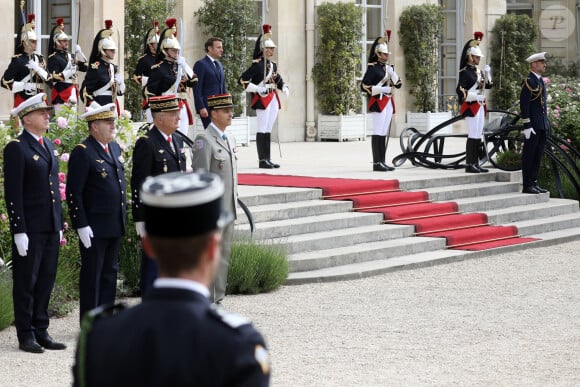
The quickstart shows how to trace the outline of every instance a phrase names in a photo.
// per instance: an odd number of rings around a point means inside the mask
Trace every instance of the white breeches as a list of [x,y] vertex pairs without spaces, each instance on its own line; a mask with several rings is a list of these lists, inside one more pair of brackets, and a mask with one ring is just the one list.
[[189,134],[188,132],[189,124],[189,120],[187,112],[187,109],[185,105],[183,105],[180,110],[180,119],[179,126],[178,130],[187,136]]
[[483,132],[484,122],[484,116],[485,114],[483,105],[481,106],[477,114],[473,117],[465,117],[468,134],[468,138],[480,140],[482,136]]
[[257,129],[257,133],[271,133],[273,126],[278,114],[278,103],[274,98],[265,109],[256,109],[257,123],[258,124]]
[[393,107],[392,100],[390,100],[383,110],[382,112],[373,112],[372,116],[373,118],[373,135],[386,136],[388,135],[389,127],[392,119],[393,111]]

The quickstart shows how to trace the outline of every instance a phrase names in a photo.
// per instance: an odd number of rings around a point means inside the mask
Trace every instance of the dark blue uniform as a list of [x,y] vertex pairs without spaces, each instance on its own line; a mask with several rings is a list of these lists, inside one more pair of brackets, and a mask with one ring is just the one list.
[[478,82],[478,78],[484,80],[483,84],[476,86],[476,89],[480,90],[484,89],[491,89],[493,84],[485,79],[482,72],[475,66],[471,64],[468,64],[460,70],[458,84],[456,88],[456,91],[461,109],[461,114],[466,117],[474,117],[482,106],[480,102],[472,101],[467,102],[466,100],[468,92]]
[[3,76],[1,82],[1,86],[12,91],[14,81],[21,82],[33,83],[37,86],[30,91],[23,90],[14,94],[14,107],[16,107],[25,100],[43,91],[44,81],[38,74],[34,73],[28,68],[26,66],[31,59],[40,63],[41,67],[45,67],[43,56],[35,53],[30,55],[20,53],[13,56],[10,63]]
[[[132,195],[132,210],[133,220],[136,222],[144,221],[144,216],[142,203],[140,197],[140,189],[145,179],[149,176],[154,176],[165,173],[172,172],[185,171],[186,167],[186,163],[185,152],[181,138],[177,135],[172,136],[173,147],[171,147],[157,128],[153,127],[143,136],[138,139],[135,145],[133,153],[133,162],[131,179]],[[141,290],[142,294],[151,287],[152,283],[158,275],[157,267],[154,261],[142,252],[141,279]]]
[[[48,56],[47,69],[51,77],[52,91],[51,100],[53,105],[56,104],[62,104],[68,102],[71,94],[77,92],[76,88],[77,78],[76,73],[69,79],[65,79],[63,72],[71,63],[71,65],[75,63],[72,55],[67,50],[57,50]],[[88,67],[85,62],[76,62],[77,70],[78,71],[86,72]]]
[[85,79],[82,84],[80,93],[83,102],[87,107],[94,101],[102,106],[114,102],[113,95],[118,96],[123,95],[122,91],[118,89],[114,79],[114,77],[118,70],[116,65],[106,62],[100,59],[90,64]]
[[[269,382],[269,361],[263,338],[248,321],[239,316],[216,311],[205,296],[192,290],[172,288],[154,288],[144,298],[141,304],[130,309],[122,311],[112,317],[104,317],[96,321],[88,336],[86,350],[80,354],[85,360],[86,386],[205,386],[249,386],[254,387],[267,386]],[[78,376],[79,366],[78,362],[74,367],[74,385],[80,385]]]
[[522,154],[522,169],[523,185],[524,189],[537,185],[537,179],[541,163],[541,159],[545,149],[547,137],[551,134],[551,129],[547,113],[547,94],[545,85],[541,79],[532,72],[523,82],[520,97],[520,105],[521,117],[524,122],[523,129],[531,128],[536,132],[531,134],[529,138],[524,140],[524,144]]
[[85,312],[100,305],[111,303],[115,301],[119,250],[125,230],[126,212],[126,187],[121,149],[115,141],[108,144],[109,154],[107,154],[100,143],[90,135],[83,143],[76,146],[70,154],[67,182],[67,199],[72,226],[76,229],[90,226],[93,232],[91,247],[87,249],[79,240],[81,259],[80,284],[80,313],[81,319]]
[[27,256],[20,256],[14,243],[12,244],[13,294],[15,324],[19,341],[24,341],[46,332],[49,324],[48,307],[50,297],[56,277],[59,246],[59,233],[63,227],[63,218],[59,188],[58,169],[58,161],[53,144],[47,139],[43,137],[45,148],[29,133],[25,129],[18,138],[8,143],[4,149],[3,167],[4,175],[4,195],[10,223],[11,234],[26,233],[29,239]]
[[[198,81],[194,88],[195,105],[197,113],[199,113],[201,109],[208,109],[207,102],[207,96],[223,94],[227,92],[226,87],[225,76],[223,68],[220,62],[216,60],[215,63],[207,54],[205,57],[194,64],[193,70],[197,77]],[[209,116],[205,118],[201,117],[203,125],[206,129],[211,121]]]
[[[142,76],[149,77],[151,70],[152,66],[155,65],[155,55],[149,52],[138,58],[135,70],[133,74],[133,79],[139,84],[140,88],[142,84]],[[145,97],[142,105],[142,109],[145,110],[149,107],[146,100]]]
[[[258,86],[264,79],[264,59],[260,58],[253,61],[251,66],[240,77],[239,82],[245,89],[250,82]],[[252,109],[265,109],[275,96],[279,107],[278,97],[276,93],[272,91],[264,97],[259,95],[258,93],[251,93],[252,97],[251,104]],[[276,88],[282,90],[284,86],[284,82],[281,76],[277,71],[277,65],[274,61],[267,60],[268,71],[266,71],[266,76],[268,73],[271,66],[273,67],[271,76],[263,86],[270,84],[274,84]]]

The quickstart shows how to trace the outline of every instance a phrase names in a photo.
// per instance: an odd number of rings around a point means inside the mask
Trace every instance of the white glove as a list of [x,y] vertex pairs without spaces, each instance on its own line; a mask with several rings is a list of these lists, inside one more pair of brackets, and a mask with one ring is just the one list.
[[76,92],[77,91],[73,90],[70,95],[68,102],[72,104],[76,104],[77,103],[77,99]]
[[26,256],[27,254],[28,247],[29,243],[29,241],[28,237],[26,233],[17,233],[19,234],[14,234],[14,242],[17,248],[18,254],[21,256]]
[[486,78],[487,82],[491,82],[492,78],[491,77],[491,69],[489,65],[485,65],[484,67],[484,71]]
[[477,101],[480,102],[484,102],[485,100],[485,96],[483,95],[478,94],[476,98]]
[[26,66],[26,67],[35,72],[42,78],[45,80],[49,79],[48,78],[48,74],[37,62],[33,60],[29,60],[29,61]]
[[176,61],[178,65],[182,66],[186,64],[186,61],[184,57],[182,56],[178,56],[177,61]]
[[528,139],[531,137],[532,133],[535,134],[537,134],[536,133],[533,128],[528,128],[523,130],[525,138]]
[[250,82],[246,88],[246,92],[252,92],[261,94],[265,94],[269,91],[268,90],[267,88],[263,86],[259,86],[255,84],[251,83]]
[[145,223],[142,221],[138,221],[140,222],[135,222],[135,227],[137,235],[142,238],[146,236]]
[[194,73],[190,66],[187,63],[184,57],[183,56],[179,56],[177,60],[177,64],[181,66],[186,75],[190,78],[193,78],[195,74]]
[[76,70],[75,66],[70,67],[72,68],[66,69],[62,72],[64,79],[68,81],[76,72]]
[[91,239],[94,235],[92,230],[90,226],[84,226],[86,227],[79,228],[77,231],[80,240],[83,245],[88,250],[91,246]]
[[77,54],[82,54],[82,51],[80,45],[76,44],[74,49],[74,53]]
[[282,89],[282,91],[286,97],[289,97],[290,92],[289,91],[289,87],[285,85],[284,85]]
[[147,85],[148,79],[150,77],[145,76],[142,76],[141,79],[141,83],[142,87],[145,87]]
[[63,236],[64,236],[63,230],[59,230],[59,243],[63,240]]
[[13,84],[12,89],[12,93],[17,93],[23,91],[28,91],[28,92],[32,91],[36,89],[36,85],[35,83],[25,82],[21,82],[15,81]]
[[392,77],[394,75],[394,71],[392,66],[388,65],[386,67],[386,71],[389,76]]
[[478,96],[479,94],[475,92],[469,91],[466,97],[466,102],[472,102],[477,101]]
[[86,61],[86,57],[82,51],[80,46],[77,44],[76,44],[74,49],[74,53],[77,61],[85,62]]
[[115,82],[119,85],[123,84],[123,78],[120,73],[116,73],[114,76]]

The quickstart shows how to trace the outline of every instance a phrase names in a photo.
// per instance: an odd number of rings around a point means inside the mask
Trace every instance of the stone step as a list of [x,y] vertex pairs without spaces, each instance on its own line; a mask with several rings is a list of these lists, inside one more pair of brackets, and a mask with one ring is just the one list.
[[[580,227],[580,212],[576,212],[574,213],[526,220],[512,223],[514,225],[518,227],[519,232],[522,236],[537,235],[535,234],[546,233],[556,231],[560,231],[576,227]],[[512,225],[508,223],[504,225]]]
[[489,212],[490,210],[506,208],[514,206],[530,205],[540,203],[546,203],[549,199],[549,193],[533,195],[513,192],[514,193],[509,193],[483,196],[479,197],[470,197],[454,199],[450,200],[458,204],[460,211],[465,212]]
[[334,248],[328,248],[323,250],[311,251],[289,255],[288,260],[291,272],[315,270],[328,267],[345,265],[357,262],[363,262],[384,259],[411,254],[445,249],[445,238],[417,237],[406,237],[392,240],[372,242]]
[[[299,218],[280,220],[258,223],[253,237],[256,239],[265,239],[287,237],[293,235],[306,234],[316,232],[357,227],[368,225],[376,225],[381,223],[383,218],[382,214],[349,212],[344,213],[324,214],[316,216],[311,216]],[[250,228],[249,224],[240,224],[235,226],[236,233],[243,237],[250,237]]]
[[[348,212],[352,211],[352,201],[318,200],[306,200],[304,201],[296,201],[284,203],[278,203],[262,205],[257,205],[250,207],[251,212],[255,223],[296,218],[307,216],[315,216],[324,214],[344,212]],[[241,209],[238,212],[239,224],[248,223],[247,217],[245,217]]]
[[240,185],[238,188],[238,197],[249,207],[253,206],[280,203],[285,203],[297,201],[312,200],[322,199],[322,190],[320,189],[281,187],[257,186],[252,186]]
[[462,198],[470,198],[491,195],[517,192],[521,189],[519,183],[511,182],[500,182],[490,181],[492,182],[487,182],[438,187],[426,189],[429,193],[429,198],[434,201],[453,201]]
[[328,282],[363,278],[399,270],[405,270],[455,262],[468,259],[480,258],[508,252],[529,249],[557,244],[580,239],[580,227],[574,227],[569,229],[536,234],[529,236],[540,238],[540,240],[528,243],[501,247],[493,249],[478,251],[469,251],[440,249],[440,250],[409,254],[391,258],[360,262],[308,271],[290,273],[285,285]]
[[395,225],[379,224],[374,225],[343,229],[296,235],[280,238],[269,239],[272,243],[284,245],[288,254],[294,254],[309,251],[321,250],[326,249],[330,246],[335,248],[357,244],[362,244],[412,236],[414,231],[414,227],[409,225]]
[[526,221],[532,219],[539,219],[566,214],[578,214],[579,210],[578,201],[565,199],[552,199],[546,202],[541,202],[532,204],[491,210],[485,211],[491,223],[499,225],[522,221]]

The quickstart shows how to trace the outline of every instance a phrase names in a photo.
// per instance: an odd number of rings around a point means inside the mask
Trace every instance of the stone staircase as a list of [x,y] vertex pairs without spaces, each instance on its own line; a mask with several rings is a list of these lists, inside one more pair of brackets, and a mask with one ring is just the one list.
[[[407,269],[493,255],[503,252],[519,250],[560,243],[580,237],[580,214],[578,201],[559,199],[550,199],[548,194],[532,195],[520,193],[520,183],[512,181],[515,175],[505,172],[494,172],[486,174],[460,175],[400,182],[401,189],[406,191],[423,190],[428,192],[432,201],[456,201],[461,212],[483,212],[487,214],[491,225],[516,225],[521,235],[541,239],[534,242],[480,251],[446,250],[444,238],[414,236],[414,227],[409,225],[383,224],[381,214],[354,212],[350,201],[321,200],[321,189],[248,186],[239,186],[240,198],[247,204],[253,215],[256,227],[253,237],[258,240],[265,240],[284,245],[289,255],[290,273],[286,283],[293,284],[333,281],[365,277],[396,270]],[[235,231],[239,235],[250,236],[250,228],[246,216],[240,211]]]

